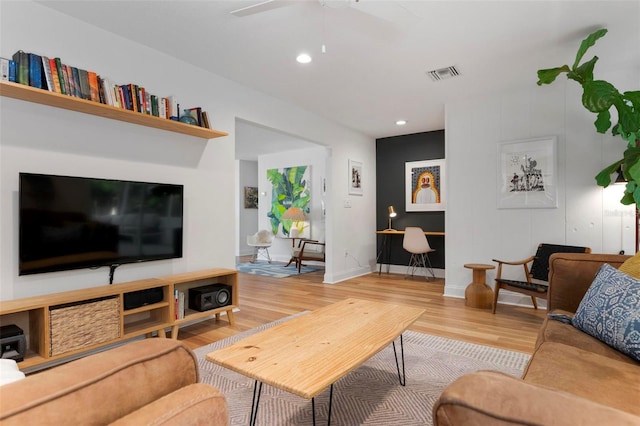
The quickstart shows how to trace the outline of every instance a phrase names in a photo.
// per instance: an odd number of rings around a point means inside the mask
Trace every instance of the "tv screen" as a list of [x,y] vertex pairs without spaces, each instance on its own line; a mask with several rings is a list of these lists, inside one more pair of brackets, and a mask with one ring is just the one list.
[[116,265],[120,264],[182,257],[183,209],[183,185],[23,173],[19,174],[19,275]]

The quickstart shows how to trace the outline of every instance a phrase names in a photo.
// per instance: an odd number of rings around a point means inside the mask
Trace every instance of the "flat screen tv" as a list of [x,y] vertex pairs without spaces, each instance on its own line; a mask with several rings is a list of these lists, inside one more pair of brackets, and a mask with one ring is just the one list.
[[94,268],[105,266],[115,267],[121,264],[182,257],[183,213],[183,185],[24,173],[19,174],[19,275],[24,275],[83,268]]

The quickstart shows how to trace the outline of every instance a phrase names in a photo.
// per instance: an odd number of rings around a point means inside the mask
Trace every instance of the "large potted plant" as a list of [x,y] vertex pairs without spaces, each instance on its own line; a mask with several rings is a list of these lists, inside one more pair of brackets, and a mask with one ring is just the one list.
[[[607,29],[599,29],[583,40],[577,53],[572,67],[565,65],[555,68],[538,70],[538,85],[551,84],[561,73],[566,73],[568,78],[577,82],[583,87],[582,102],[586,109],[596,114],[595,127],[599,133],[604,133],[610,128],[614,136],[619,136],[628,144],[622,158],[599,172],[595,178],[598,186],[607,187],[611,182],[611,175],[620,169],[628,183],[620,203],[627,205],[634,204],[640,209],[640,91],[629,91],[621,93],[609,82],[601,80],[594,80],[593,71],[598,58],[597,56],[581,64],[580,63],[587,50],[594,45],[596,41],[607,33]],[[612,126],[611,117],[611,110],[612,106],[617,112],[617,123]]]

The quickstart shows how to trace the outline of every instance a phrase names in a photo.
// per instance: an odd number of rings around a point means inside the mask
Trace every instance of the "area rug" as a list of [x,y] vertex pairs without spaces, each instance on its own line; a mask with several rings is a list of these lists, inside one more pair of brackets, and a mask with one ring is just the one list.
[[[277,278],[283,278],[295,275],[298,275],[298,269],[293,263],[287,267],[282,263],[278,263],[274,262],[270,263],[266,261],[258,261],[254,263],[248,262],[236,264],[236,268],[240,272]],[[302,266],[300,273],[302,274],[316,271],[324,269],[320,267]]]
[[[335,383],[331,420],[332,425],[354,426],[359,425],[432,425],[431,409],[442,390],[460,376],[478,370],[494,370],[520,377],[529,359],[527,354],[488,347],[406,330],[403,336],[406,367],[406,387],[400,387],[392,347],[385,348],[359,368]],[[206,354],[256,332],[304,313],[303,312],[194,350],[199,362],[201,381],[215,386],[225,394],[229,407],[231,425],[248,425],[254,382],[248,378],[207,361]],[[257,424],[273,426],[286,425],[312,425],[311,401],[268,386],[264,384],[258,412]],[[320,425],[327,421],[329,390],[316,397],[316,419]]]

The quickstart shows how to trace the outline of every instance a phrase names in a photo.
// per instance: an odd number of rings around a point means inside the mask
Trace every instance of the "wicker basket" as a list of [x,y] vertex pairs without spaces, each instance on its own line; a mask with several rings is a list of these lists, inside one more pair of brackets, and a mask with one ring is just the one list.
[[120,300],[118,296],[106,298],[84,301],[78,304],[54,306],[50,308],[50,356],[58,355],[96,345],[117,339],[121,336],[120,321]]

